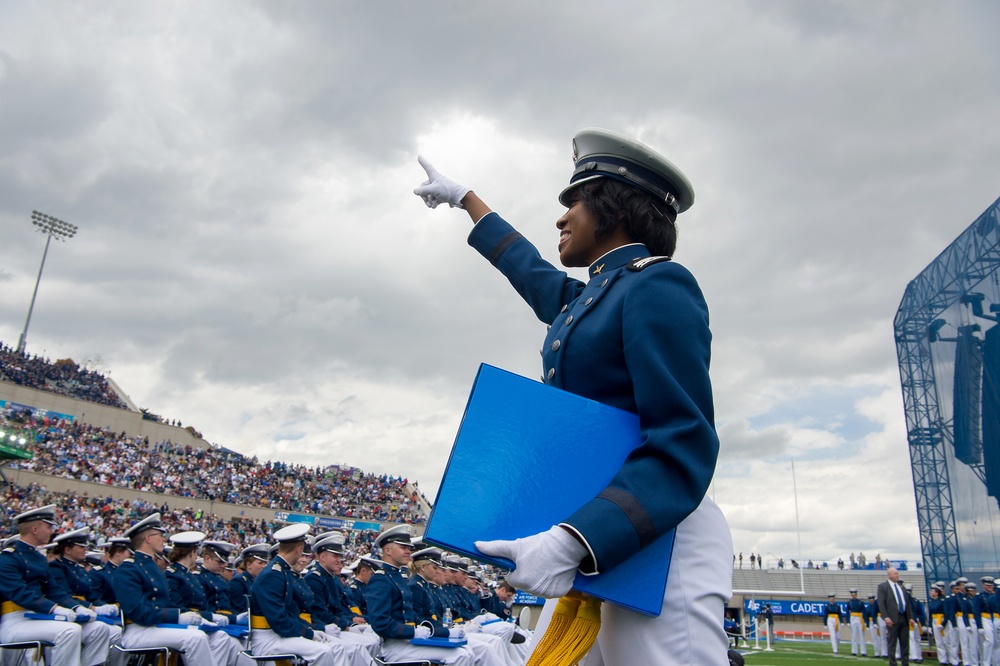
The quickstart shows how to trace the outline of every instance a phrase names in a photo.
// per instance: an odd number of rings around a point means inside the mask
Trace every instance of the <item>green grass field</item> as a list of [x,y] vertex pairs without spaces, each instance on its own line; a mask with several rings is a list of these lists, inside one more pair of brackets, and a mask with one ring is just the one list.
[[[833,655],[829,642],[778,641],[773,652],[741,648],[747,666],[791,666],[801,664],[807,666],[844,666],[848,663],[887,664],[886,660],[873,658],[870,646],[868,658],[855,657],[850,654],[850,642],[846,646],[846,655],[844,650],[845,645],[841,642],[839,654]],[[925,659],[924,664],[937,664],[936,659]]]

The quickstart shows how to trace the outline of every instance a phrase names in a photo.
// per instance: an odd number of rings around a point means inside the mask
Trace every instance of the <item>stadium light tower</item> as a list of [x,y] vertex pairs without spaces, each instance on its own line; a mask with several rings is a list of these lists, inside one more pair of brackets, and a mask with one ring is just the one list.
[[25,350],[27,333],[48,251],[50,243],[53,237],[60,241],[64,241],[74,236],[78,227],[74,225],[37,211],[32,211],[31,216],[32,223],[36,226],[36,231],[47,234],[47,239],[33,294],[24,328],[19,340],[17,351],[22,354]]

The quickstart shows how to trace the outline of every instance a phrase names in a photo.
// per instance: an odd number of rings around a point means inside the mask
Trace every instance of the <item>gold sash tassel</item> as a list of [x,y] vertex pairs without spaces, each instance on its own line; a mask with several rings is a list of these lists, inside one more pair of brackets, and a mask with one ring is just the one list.
[[527,666],[572,666],[585,656],[594,645],[601,626],[601,600],[572,591],[559,600],[547,630],[529,660]]

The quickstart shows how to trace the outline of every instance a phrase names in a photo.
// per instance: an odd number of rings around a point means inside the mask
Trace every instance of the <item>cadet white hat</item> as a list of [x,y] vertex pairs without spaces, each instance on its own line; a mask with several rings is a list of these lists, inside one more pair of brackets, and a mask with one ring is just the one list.
[[210,540],[202,542],[202,548],[203,552],[207,550],[211,552],[223,561],[228,561],[229,556],[237,549],[237,545],[227,542]]
[[241,551],[239,559],[242,561],[252,558],[267,562],[269,559],[270,544],[266,543],[251,545]]
[[573,140],[573,157],[575,168],[568,186],[559,194],[559,202],[569,206],[569,193],[582,184],[601,177],[611,178],[632,186],[669,205],[678,213],[686,211],[694,203],[694,192],[690,182],[678,168],[657,152],[636,140],[605,129],[587,128],[577,133]]
[[14,526],[29,522],[36,521],[42,521],[54,526],[56,525],[55,518],[55,514],[56,504],[51,504],[42,507],[31,509],[14,516],[13,521]]
[[276,531],[273,536],[277,544],[284,543],[306,542],[306,536],[310,530],[309,525],[302,523],[294,523]]
[[379,550],[389,543],[397,543],[404,546],[411,547],[412,532],[409,525],[403,524],[384,531],[377,536],[374,542],[374,547]]
[[94,566],[98,566],[103,563],[103,559],[104,553],[100,551],[88,551],[85,555],[85,560]]
[[318,553],[326,551],[336,553],[342,553],[345,539],[343,534],[336,532],[326,534],[322,539],[317,539],[312,546],[313,553]]
[[411,557],[411,561],[416,562],[426,560],[432,561],[440,566],[442,561],[442,550],[435,547],[428,547],[412,553]]
[[130,538],[145,531],[153,529],[163,532],[167,531],[162,527],[161,514],[157,512],[138,522],[124,532],[123,536]]
[[83,545],[87,545],[89,542],[90,531],[89,527],[84,527],[79,529],[64,533],[57,536],[53,539],[54,543],[61,544]]
[[207,537],[205,533],[198,531],[186,531],[172,535],[169,539],[172,545],[185,547],[196,546],[202,542]]

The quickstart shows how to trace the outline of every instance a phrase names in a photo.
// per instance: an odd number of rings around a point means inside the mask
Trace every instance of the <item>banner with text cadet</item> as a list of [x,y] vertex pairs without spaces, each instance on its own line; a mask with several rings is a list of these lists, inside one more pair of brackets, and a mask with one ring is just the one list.
[[[802,600],[749,599],[744,601],[744,611],[749,614],[755,615],[760,613],[766,604],[770,604],[772,611],[774,615],[795,616],[823,616],[828,601]],[[846,602],[837,601],[842,613],[847,613],[847,606]]]

